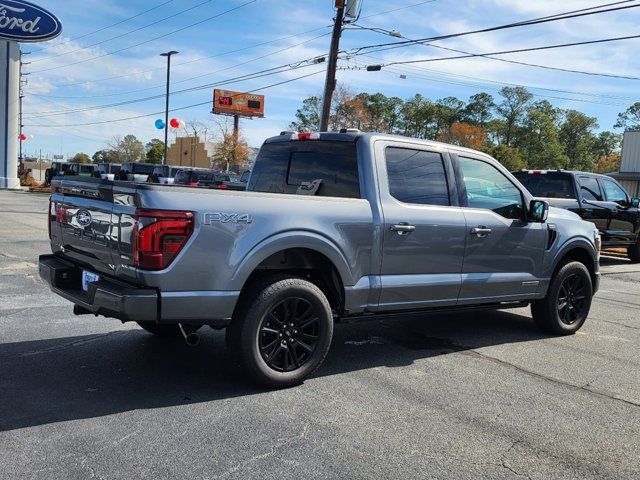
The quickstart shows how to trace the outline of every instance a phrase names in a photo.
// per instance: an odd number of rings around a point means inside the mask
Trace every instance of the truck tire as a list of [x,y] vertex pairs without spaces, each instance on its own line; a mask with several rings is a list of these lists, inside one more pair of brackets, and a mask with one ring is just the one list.
[[333,333],[333,317],[330,305],[324,293],[313,283],[299,278],[277,276],[255,284],[241,299],[242,303],[227,330],[227,345],[231,355],[235,356],[252,380],[263,387],[288,387],[300,384],[321,365],[330,347]]
[[634,244],[629,246],[627,250],[628,256],[632,263],[640,263],[640,239]]
[[593,293],[593,289],[591,277],[585,265],[579,262],[569,262],[560,268],[551,281],[546,298],[531,303],[532,318],[539,328],[546,332],[558,335],[568,335],[573,334],[579,330],[587,319],[591,305]]
[[[139,326],[148,332],[161,337],[180,337],[182,334],[177,324],[160,324],[150,321],[146,321],[142,322],[136,322]],[[198,330],[200,326],[188,325],[183,325],[186,334],[192,333]]]

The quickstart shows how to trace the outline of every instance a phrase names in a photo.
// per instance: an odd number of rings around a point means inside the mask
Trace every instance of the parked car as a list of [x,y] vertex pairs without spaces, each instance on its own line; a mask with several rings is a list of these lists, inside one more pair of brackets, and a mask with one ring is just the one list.
[[234,190],[246,190],[247,184],[240,181],[240,177],[234,174],[215,172],[209,172],[204,174],[199,175],[198,186],[215,189]]
[[111,163],[98,163],[96,171],[94,174],[95,177],[113,181],[118,173],[120,172],[121,168],[121,164]]
[[56,176],[60,176],[64,175],[69,171],[72,164],[61,162],[53,162],[50,168],[45,170],[45,182],[48,186],[51,182],[52,178]]
[[170,166],[166,165],[158,165],[154,167],[152,174],[148,178],[148,182],[152,183],[168,185],[174,185],[175,176],[183,167]]
[[266,140],[258,155],[246,192],[204,189],[167,188],[151,184],[130,184],[64,176],[53,181],[49,223],[52,254],[39,257],[40,275],[56,293],[73,302],[75,314],[96,314],[134,322],[156,335],[183,335],[190,345],[198,342],[196,330],[204,325],[227,329],[227,346],[257,383],[274,387],[298,385],[321,365],[331,345],[334,320],[372,318],[380,314],[531,306],[533,320],[543,330],[561,336],[579,331],[587,318],[593,293],[599,288],[599,237],[596,227],[565,210],[550,208],[546,201],[535,199],[506,169],[488,155],[460,147],[396,136],[352,132],[280,135]]
[[141,163],[131,162],[123,163],[120,171],[116,176],[116,180],[133,182],[138,183],[143,183],[147,182],[148,178],[153,172],[156,165],[154,164]]
[[617,181],[608,176],[590,173],[561,170],[522,170],[514,173],[515,177],[535,196],[547,200],[551,205],[569,210],[577,214],[582,218],[596,225],[601,235],[603,248],[626,248],[630,259],[635,263],[640,262],[640,199],[631,197]]
[[199,186],[199,182],[202,176],[210,174],[213,171],[209,169],[197,168],[183,168],[176,172],[174,183],[175,185],[188,186],[194,187]]

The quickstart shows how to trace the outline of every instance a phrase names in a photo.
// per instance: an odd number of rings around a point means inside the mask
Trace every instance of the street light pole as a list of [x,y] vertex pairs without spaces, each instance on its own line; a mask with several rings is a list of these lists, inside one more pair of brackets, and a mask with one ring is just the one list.
[[159,55],[167,58],[167,69],[166,92],[165,121],[164,132],[164,155],[163,164],[166,165],[167,163],[168,141],[168,134],[169,112],[170,83],[170,78],[171,56],[180,53],[176,51],[170,51]]

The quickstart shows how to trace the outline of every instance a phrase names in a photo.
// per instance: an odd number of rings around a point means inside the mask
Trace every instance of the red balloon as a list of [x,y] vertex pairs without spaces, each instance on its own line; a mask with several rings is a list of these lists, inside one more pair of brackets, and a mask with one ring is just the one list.
[[179,120],[172,118],[170,121],[170,126],[173,128],[177,128],[181,125],[180,124]]
[[19,135],[19,139],[22,141],[25,141],[27,139],[27,135],[23,133]]

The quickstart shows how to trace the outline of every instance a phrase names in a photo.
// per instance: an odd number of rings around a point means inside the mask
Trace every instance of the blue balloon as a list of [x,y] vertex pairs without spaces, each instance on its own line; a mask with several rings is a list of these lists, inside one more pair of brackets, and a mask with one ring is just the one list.
[[163,120],[159,119],[155,121],[155,127],[160,130],[165,128],[165,124]]

